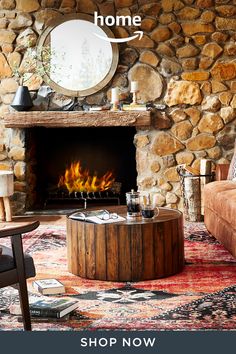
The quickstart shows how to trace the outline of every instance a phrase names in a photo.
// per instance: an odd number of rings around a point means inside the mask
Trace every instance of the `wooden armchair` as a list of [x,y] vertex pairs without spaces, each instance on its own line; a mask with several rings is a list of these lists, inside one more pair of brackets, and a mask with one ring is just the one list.
[[39,221],[33,221],[27,218],[15,218],[14,222],[6,223],[0,223],[0,238],[10,237],[12,247],[10,248],[0,245],[0,288],[17,284],[19,285],[19,295],[24,328],[26,330],[31,330],[31,324],[26,279],[35,276],[35,269],[33,259],[28,255],[24,255],[22,244],[22,234],[29,232],[37,228],[39,225]]

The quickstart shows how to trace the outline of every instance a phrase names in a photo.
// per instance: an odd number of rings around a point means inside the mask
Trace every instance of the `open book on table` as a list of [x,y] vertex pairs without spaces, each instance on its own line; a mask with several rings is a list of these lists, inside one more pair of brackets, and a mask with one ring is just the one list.
[[88,210],[80,211],[76,212],[70,215],[69,218],[76,220],[84,221],[99,224],[104,224],[118,222],[126,220],[125,218],[121,216],[116,213],[111,213],[105,209],[100,209],[102,210],[86,211]]

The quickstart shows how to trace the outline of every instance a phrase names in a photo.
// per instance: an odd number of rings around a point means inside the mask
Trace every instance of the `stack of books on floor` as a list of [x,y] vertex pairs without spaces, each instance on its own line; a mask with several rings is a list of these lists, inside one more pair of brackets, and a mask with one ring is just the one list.
[[[47,295],[55,295],[65,293],[65,288],[62,283],[55,279],[41,279],[33,282],[33,287],[41,294],[47,296],[34,296],[29,298],[29,302],[30,312],[31,316],[36,319],[40,319],[43,321],[51,319],[68,320],[69,318],[69,314],[73,312],[78,306],[78,301],[67,297],[63,297],[53,298]],[[21,311],[20,304],[14,304],[10,306],[10,314],[21,316]]]

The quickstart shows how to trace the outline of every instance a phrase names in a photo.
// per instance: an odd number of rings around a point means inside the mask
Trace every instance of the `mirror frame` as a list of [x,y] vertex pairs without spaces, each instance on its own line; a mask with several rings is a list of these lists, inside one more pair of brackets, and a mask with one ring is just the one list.
[[[110,42],[112,49],[112,59],[111,66],[109,71],[102,81],[101,81],[96,85],[88,89],[84,90],[74,90],[66,89],[50,79],[49,75],[46,73],[42,76],[45,82],[53,89],[58,93],[68,96],[77,97],[83,97],[91,95],[99,91],[107,85],[110,81],[114,75],[118,65],[119,57],[119,51],[117,43]],[[43,67],[42,51],[48,36],[53,29],[58,26],[65,22],[76,19],[88,21],[94,23],[94,18],[90,15],[79,13],[74,14],[67,14],[53,20],[49,22],[48,26],[42,33],[39,38],[37,48],[39,57],[41,61],[40,63]],[[114,38],[113,32],[106,26],[99,26],[106,34],[109,38]]]

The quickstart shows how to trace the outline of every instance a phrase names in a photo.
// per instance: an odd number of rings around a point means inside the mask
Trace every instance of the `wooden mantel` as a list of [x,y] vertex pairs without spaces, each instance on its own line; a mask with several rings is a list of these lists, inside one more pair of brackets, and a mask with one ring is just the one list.
[[112,111],[99,111],[95,112],[79,111],[29,111],[27,112],[12,112],[5,115],[4,120],[4,125],[8,128],[19,128],[42,127],[83,127],[101,127],[132,126],[141,127],[146,126],[150,126],[152,122],[151,111],[120,111],[116,112]]

